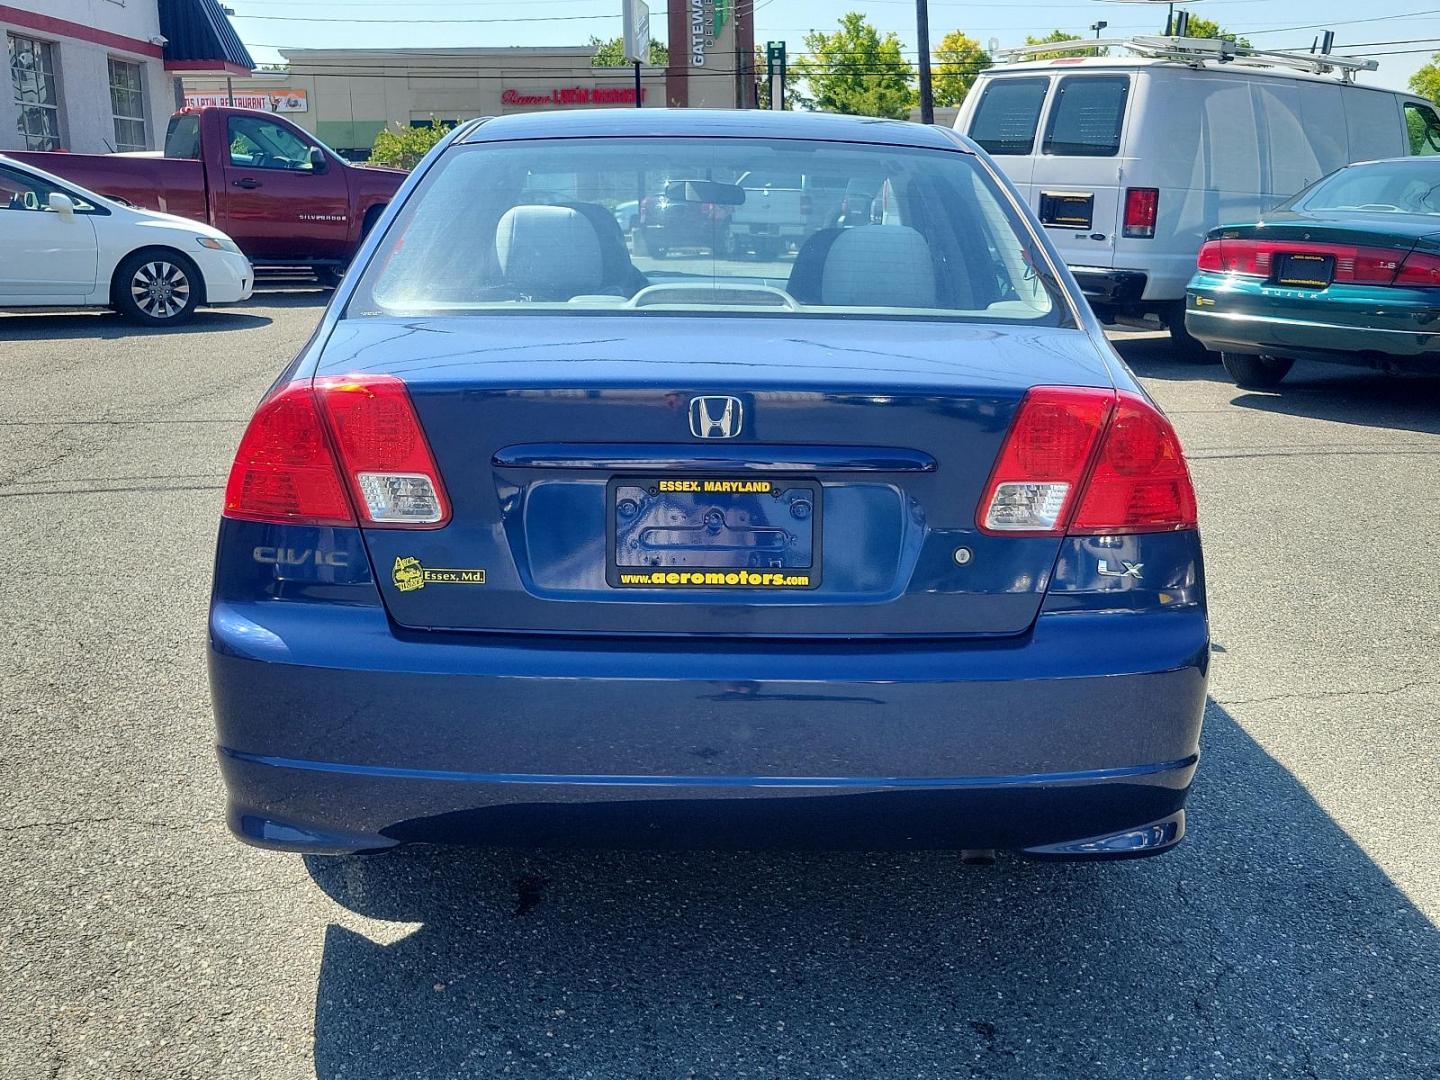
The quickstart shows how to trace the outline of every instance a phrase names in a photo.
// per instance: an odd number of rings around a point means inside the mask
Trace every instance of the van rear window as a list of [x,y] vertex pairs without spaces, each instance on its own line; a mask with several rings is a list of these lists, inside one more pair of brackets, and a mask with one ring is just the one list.
[[1032,152],[1038,120],[1048,88],[1049,79],[1042,78],[1009,78],[988,80],[970,126],[969,137],[992,155],[1026,155]]
[[1045,154],[1080,156],[1115,156],[1119,150],[1122,124],[1129,87],[1129,77],[1086,75],[1061,78],[1057,91],[1057,97],[1050,114],[1043,146]]

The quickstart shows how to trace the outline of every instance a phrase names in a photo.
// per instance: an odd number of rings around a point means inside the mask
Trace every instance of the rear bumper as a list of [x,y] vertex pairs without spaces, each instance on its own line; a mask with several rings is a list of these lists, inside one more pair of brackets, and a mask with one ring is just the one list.
[[1318,320],[1305,320],[1236,312],[1217,312],[1190,308],[1186,313],[1186,328],[1211,351],[1247,354],[1273,354],[1285,357],[1407,370],[1417,373],[1440,373],[1440,333],[1352,326]]
[[1247,354],[1265,354],[1421,372],[1440,372],[1440,311],[1434,289],[1377,288],[1336,284],[1320,291],[1285,290],[1263,282],[1199,272],[1187,289],[1186,329],[1213,351]]
[[1044,614],[1023,641],[889,644],[669,643],[494,637],[396,633],[378,608],[263,602],[217,605],[212,612],[210,670],[231,827],[243,840],[263,846],[315,852],[364,851],[420,840],[656,846],[1002,848],[1055,857],[1131,857],[1164,851],[1183,836],[1183,805],[1195,767],[1208,659],[1206,620],[1201,608],[1165,613]]
[[1134,312],[1140,306],[1147,282],[1147,274],[1142,271],[1080,266],[1070,266],[1071,271],[1090,305],[1099,311],[1107,313]]

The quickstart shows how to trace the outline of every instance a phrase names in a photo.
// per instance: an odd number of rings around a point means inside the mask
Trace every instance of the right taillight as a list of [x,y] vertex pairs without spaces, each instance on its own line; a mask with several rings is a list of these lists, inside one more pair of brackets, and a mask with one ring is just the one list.
[[1197,528],[1197,509],[1193,487],[1177,435],[1169,421],[1143,398],[1124,391],[1118,393],[1114,410],[1068,530],[1073,534],[1104,534],[1171,531]]
[[1126,188],[1125,196],[1122,235],[1127,238],[1142,238],[1147,239],[1155,237],[1158,212],[1159,188]]
[[983,496],[977,524],[984,533],[1037,535],[1110,534],[1181,530],[1197,527],[1194,491],[1175,432],[1167,420],[1142,397],[1126,392],[1085,388],[1037,387],[1027,392],[1012,423]]
[[1027,392],[1016,414],[986,488],[978,523],[983,532],[1053,535],[1063,534],[1097,441],[1114,403],[1114,391],[1088,388],[1036,387]]
[[1404,260],[1395,277],[1393,284],[1413,287],[1440,286],[1440,257],[1434,254],[1419,252],[1411,252]]

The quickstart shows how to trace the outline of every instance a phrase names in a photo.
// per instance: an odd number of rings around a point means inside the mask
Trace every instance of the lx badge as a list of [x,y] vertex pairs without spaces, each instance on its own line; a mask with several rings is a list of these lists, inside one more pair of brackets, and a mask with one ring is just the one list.
[[1136,563],[1120,560],[1120,565],[1123,569],[1113,568],[1107,561],[1102,559],[1098,564],[1098,572],[1101,576],[1121,578],[1133,578],[1140,581],[1143,563]]

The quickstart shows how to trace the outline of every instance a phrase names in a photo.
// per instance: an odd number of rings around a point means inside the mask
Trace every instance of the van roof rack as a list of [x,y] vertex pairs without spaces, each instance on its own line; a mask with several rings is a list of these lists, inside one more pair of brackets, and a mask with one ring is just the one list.
[[1203,68],[1207,62],[1236,64],[1259,67],[1282,67],[1314,74],[1338,74],[1343,82],[1353,82],[1357,72],[1378,70],[1378,62],[1374,59],[1329,54],[1259,49],[1240,45],[1229,39],[1164,36],[1137,36],[1129,38],[1099,39],[1078,39],[1027,46],[1002,52],[1005,62],[1014,63],[1059,54],[1089,53],[1099,49],[1119,48],[1145,58],[1175,60],[1196,68]]

